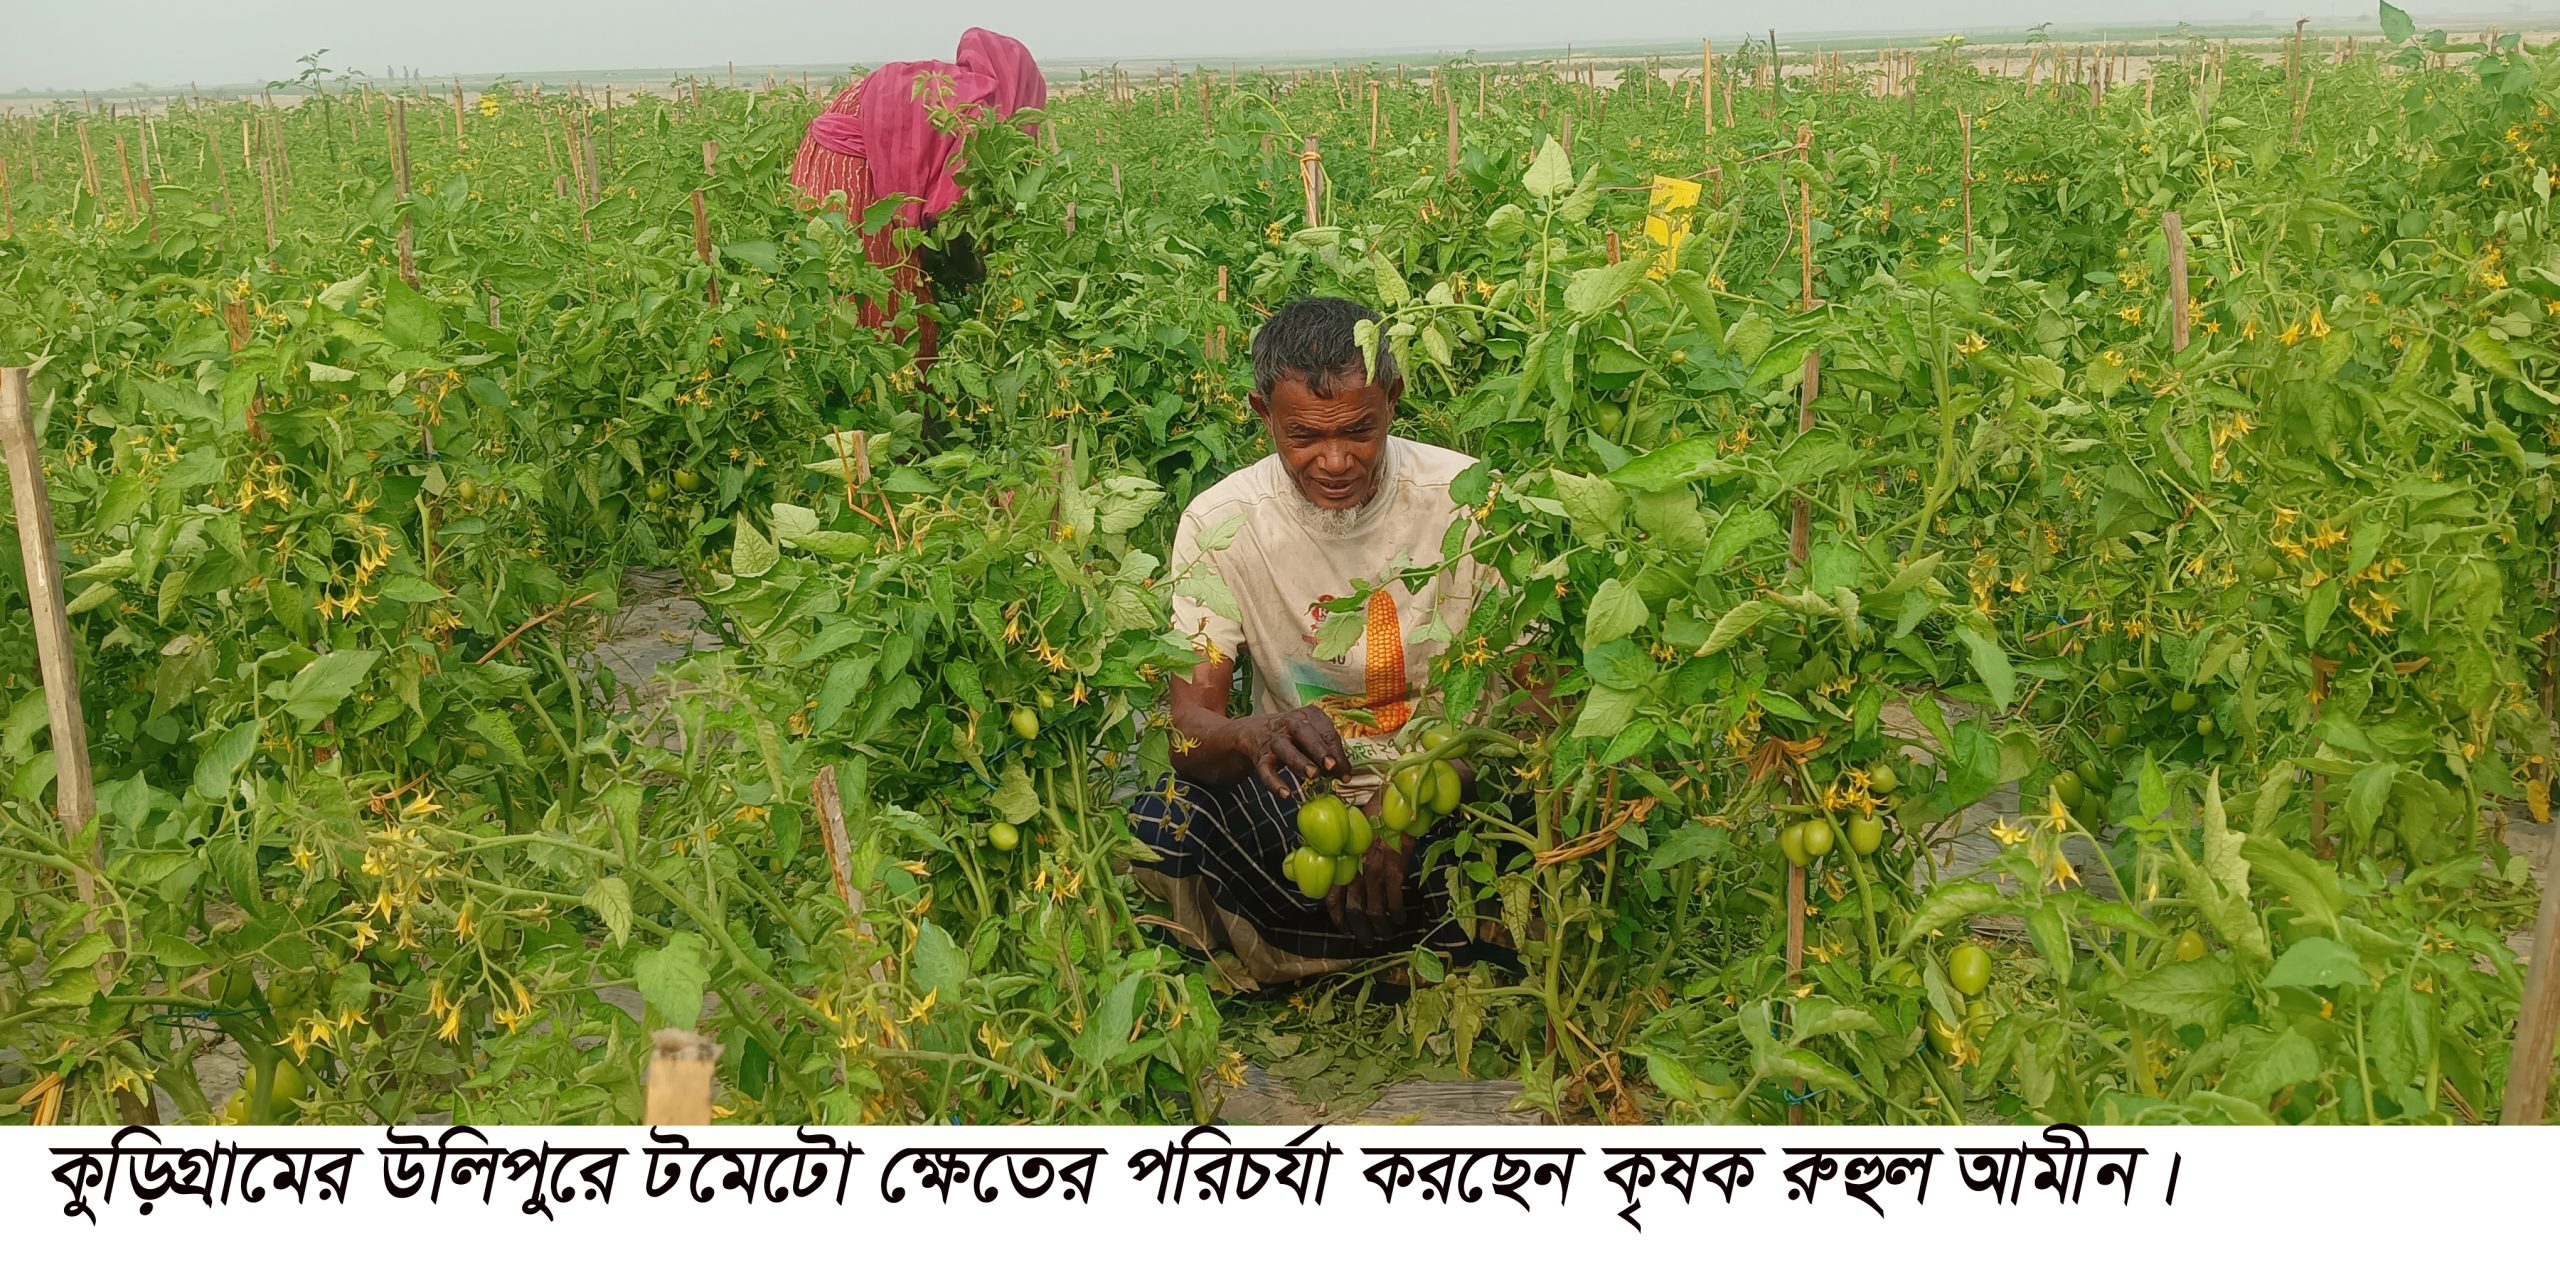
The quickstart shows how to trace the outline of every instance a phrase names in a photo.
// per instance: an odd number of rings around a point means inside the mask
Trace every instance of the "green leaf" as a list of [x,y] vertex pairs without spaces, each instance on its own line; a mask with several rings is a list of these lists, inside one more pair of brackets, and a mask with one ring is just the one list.
[[962,986],[968,979],[971,967],[968,955],[940,925],[928,920],[920,925],[910,960],[909,972],[912,983],[919,992],[935,994],[938,1003],[948,1006],[959,1002]]
[[732,572],[735,577],[746,579],[759,578],[772,569],[779,558],[777,547],[754,527],[741,511],[735,518],[732,554]]
[[1745,636],[1769,614],[1772,607],[1763,601],[1754,598],[1738,604],[1719,618],[1698,652],[1698,656],[1708,656],[1720,652]]
[[2059,907],[2046,901],[2025,913],[2025,921],[2030,941],[2050,968],[2057,983],[2068,986],[2074,957],[2067,924]]
[[2345,902],[2344,891],[2334,868],[2301,851],[2262,837],[2251,837],[2244,843],[2242,852],[2259,879],[2286,899],[2298,910],[2336,934]]
[[1646,689],[1623,690],[1600,686],[1592,689],[1585,696],[1573,730],[1573,737],[1592,738],[1613,736],[1626,726],[1635,711],[1650,701],[1652,694]]
[[1588,319],[1605,313],[1641,285],[1651,265],[1644,256],[1630,256],[1614,264],[1577,271],[1568,279],[1563,299],[1568,310],[1578,317]]
[[170,933],[162,932],[153,935],[148,944],[148,954],[153,961],[166,965],[185,968],[201,967],[211,962],[212,956],[190,941]]
[[700,935],[692,932],[679,932],[670,936],[662,947],[641,954],[634,960],[634,984],[646,1004],[674,1027],[692,1029],[700,1017],[704,990],[709,980],[708,945]]
[[1702,478],[1717,478],[1734,473],[1735,465],[1718,458],[1719,440],[1713,436],[1701,435],[1675,442],[1635,458],[1611,471],[1606,479],[1622,487],[1642,493],[1660,492]]
[[1401,273],[1384,255],[1373,253],[1370,258],[1373,279],[1382,310],[1392,311],[1406,305],[1411,299],[1410,286]]
[[87,968],[81,968],[52,978],[42,987],[26,995],[26,1004],[31,1008],[75,1008],[87,1006],[101,989],[95,974]]
[[2320,1073],[2319,1052],[2311,1040],[2289,1027],[2277,1035],[2254,1037],[2258,1043],[2234,1056],[2231,1067],[2217,1083],[2222,1092],[2254,1100],[2263,1100],[2284,1089],[2313,1081]]
[[1001,772],[998,787],[990,798],[990,803],[1007,822],[1018,824],[1027,822],[1040,814],[1043,806],[1023,765],[1018,759],[1008,761]]
[[1317,643],[1311,655],[1319,662],[1337,661],[1349,653],[1365,639],[1366,615],[1363,609],[1345,609],[1327,612],[1317,626]]
[[512,722],[503,712],[494,707],[483,707],[473,711],[465,721],[465,728],[490,747],[500,760],[516,769],[530,768],[530,764]]
[[1726,514],[1716,525],[1699,562],[1709,569],[1721,568],[1753,546],[1779,532],[1780,526],[1775,516],[1765,508],[1756,507]]
[[1864,1009],[1842,1004],[1823,996],[1811,996],[1794,1003],[1791,1010],[1791,1038],[1798,1043],[1821,1035],[1835,1035],[1853,1032],[1879,1032],[1883,1028],[1873,1014]]
[[1558,498],[1579,537],[1592,546],[1605,546],[1620,528],[1627,500],[1625,494],[1610,481],[1555,469],[1552,474]]
[[590,885],[582,900],[606,927],[618,947],[626,942],[633,922],[633,911],[630,891],[626,882],[617,876],[605,876]]
[[2272,987],[2324,988],[2365,981],[2366,976],[2359,959],[2351,948],[2333,938],[2312,935],[2302,939],[2286,949],[2264,981]]
[[1614,577],[1603,582],[1593,594],[1586,616],[1583,643],[1587,650],[1631,635],[1649,619],[1649,610],[1636,590],[1621,580]]
[[2198,959],[2161,965],[2139,975],[2116,989],[2115,997],[2127,1007],[2164,1018],[2174,1026],[2200,1026],[2209,1035],[2217,1034],[2241,998],[2236,974],[2229,960],[2217,954]]
[[1584,664],[1596,684],[1615,690],[1641,690],[1656,676],[1658,669],[1652,658],[1630,640],[1618,639],[1584,650]]
[[2364,766],[2349,780],[2344,810],[2359,844],[2371,841],[2373,831],[2381,816],[2399,772],[2397,763],[2385,761]]
[[2216,932],[2244,954],[2263,963],[2272,958],[2264,927],[2250,903],[2249,865],[2241,853],[2245,838],[2229,828],[2219,787],[2218,772],[2209,778],[2202,808],[2201,861],[2187,859],[2174,843],[2169,847],[2176,856],[2176,864],[2198,908]]
[[1995,639],[1971,626],[1960,626],[1954,629],[1955,636],[1965,646],[1974,669],[1990,694],[1995,708],[2006,708],[2015,696],[2015,676],[2012,666]]
[[1866,1097],[1865,1091],[1854,1078],[1817,1054],[1800,1048],[1772,1048],[1756,1056],[1754,1070],[1766,1078],[1778,1080],[1799,1079],[1809,1086],[1833,1091],[1854,1099]]
[[1136,999],[1149,975],[1133,972],[1120,979],[1103,999],[1099,1010],[1071,1045],[1079,1060],[1096,1065],[1111,1065],[1120,1060],[1128,1050],[1135,1024]]
[[2414,22],[2408,14],[2386,0],[2381,0],[2379,7],[2379,21],[2383,40],[2393,44],[2399,44],[2412,38],[2415,32]]
[[427,603],[447,598],[449,593],[429,582],[411,575],[390,575],[383,579],[380,593],[383,598],[402,603]]
[[1897,949],[1907,949],[1914,943],[1945,926],[2003,906],[2005,899],[1996,886],[1979,880],[1957,880],[1942,883],[1923,900],[1902,933]]
[[341,650],[317,656],[295,676],[284,696],[284,710],[302,722],[303,729],[310,729],[336,710],[363,680],[378,659],[378,655],[372,650]]
[[1550,136],[1521,180],[1523,190],[1541,200],[1550,200],[1569,189],[1574,180],[1567,155],[1557,140]]
[[233,779],[249,759],[257,744],[260,722],[253,718],[231,727],[215,739],[199,758],[193,774],[192,787],[195,794],[207,800],[220,800],[229,792]]
[[436,304],[411,288],[395,276],[386,279],[383,307],[383,335],[394,347],[419,352],[433,352],[441,345],[445,327],[442,312]]

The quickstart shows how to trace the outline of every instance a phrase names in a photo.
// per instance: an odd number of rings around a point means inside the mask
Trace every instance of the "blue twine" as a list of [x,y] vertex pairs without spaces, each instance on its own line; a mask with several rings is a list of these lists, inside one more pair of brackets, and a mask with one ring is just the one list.
[[1800,1094],[1782,1086],[1781,1090],[1783,1100],[1790,1105],[1797,1105],[1812,1101],[1827,1093],[1827,1089],[1819,1088]]

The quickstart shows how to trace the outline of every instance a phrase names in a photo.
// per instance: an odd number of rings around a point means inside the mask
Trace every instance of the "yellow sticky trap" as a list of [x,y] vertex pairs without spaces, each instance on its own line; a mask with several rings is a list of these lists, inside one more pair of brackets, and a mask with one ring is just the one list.
[[1664,249],[1648,275],[1653,278],[1665,277],[1676,265],[1678,252],[1690,229],[1690,220],[1684,211],[1693,209],[1698,203],[1703,187],[1697,182],[1656,174],[1651,179],[1648,215],[1643,226],[1646,236]]

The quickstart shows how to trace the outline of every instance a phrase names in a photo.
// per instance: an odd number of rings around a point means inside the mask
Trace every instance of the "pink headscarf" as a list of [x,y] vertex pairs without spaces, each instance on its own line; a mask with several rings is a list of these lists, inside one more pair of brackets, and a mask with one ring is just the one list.
[[1011,38],[973,27],[960,40],[957,63],[922,61],[889,63],[868,74],[856,91],[850,112],[832,109],[812,121],[806,138],[827,153],[864,159],[875,194],[901,193],[921,198],[902,207],[898,221],[911,226],[948,210],[962,192],[950,173],[967,131],[948,133],[934,127],[931,109],[946,106],[967,121],[1008,118],[1021,108],[1045,106],[1046,84],[1026,47]]

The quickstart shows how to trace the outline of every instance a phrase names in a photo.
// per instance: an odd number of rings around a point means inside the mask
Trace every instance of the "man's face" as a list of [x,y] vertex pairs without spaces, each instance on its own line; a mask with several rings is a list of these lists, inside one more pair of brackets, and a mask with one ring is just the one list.
[[1248,404],[1265,422],[1280,462],[1301,494],[1318,508],[1337,511],[1360,508],[1376,495],[1381,462],[1403,386],[1400,374],[1383,385],[1353,382],[1357,374],[1332,378],[1323,396],[1297,378],[1282,378],[1268,394],[1254,393]]

